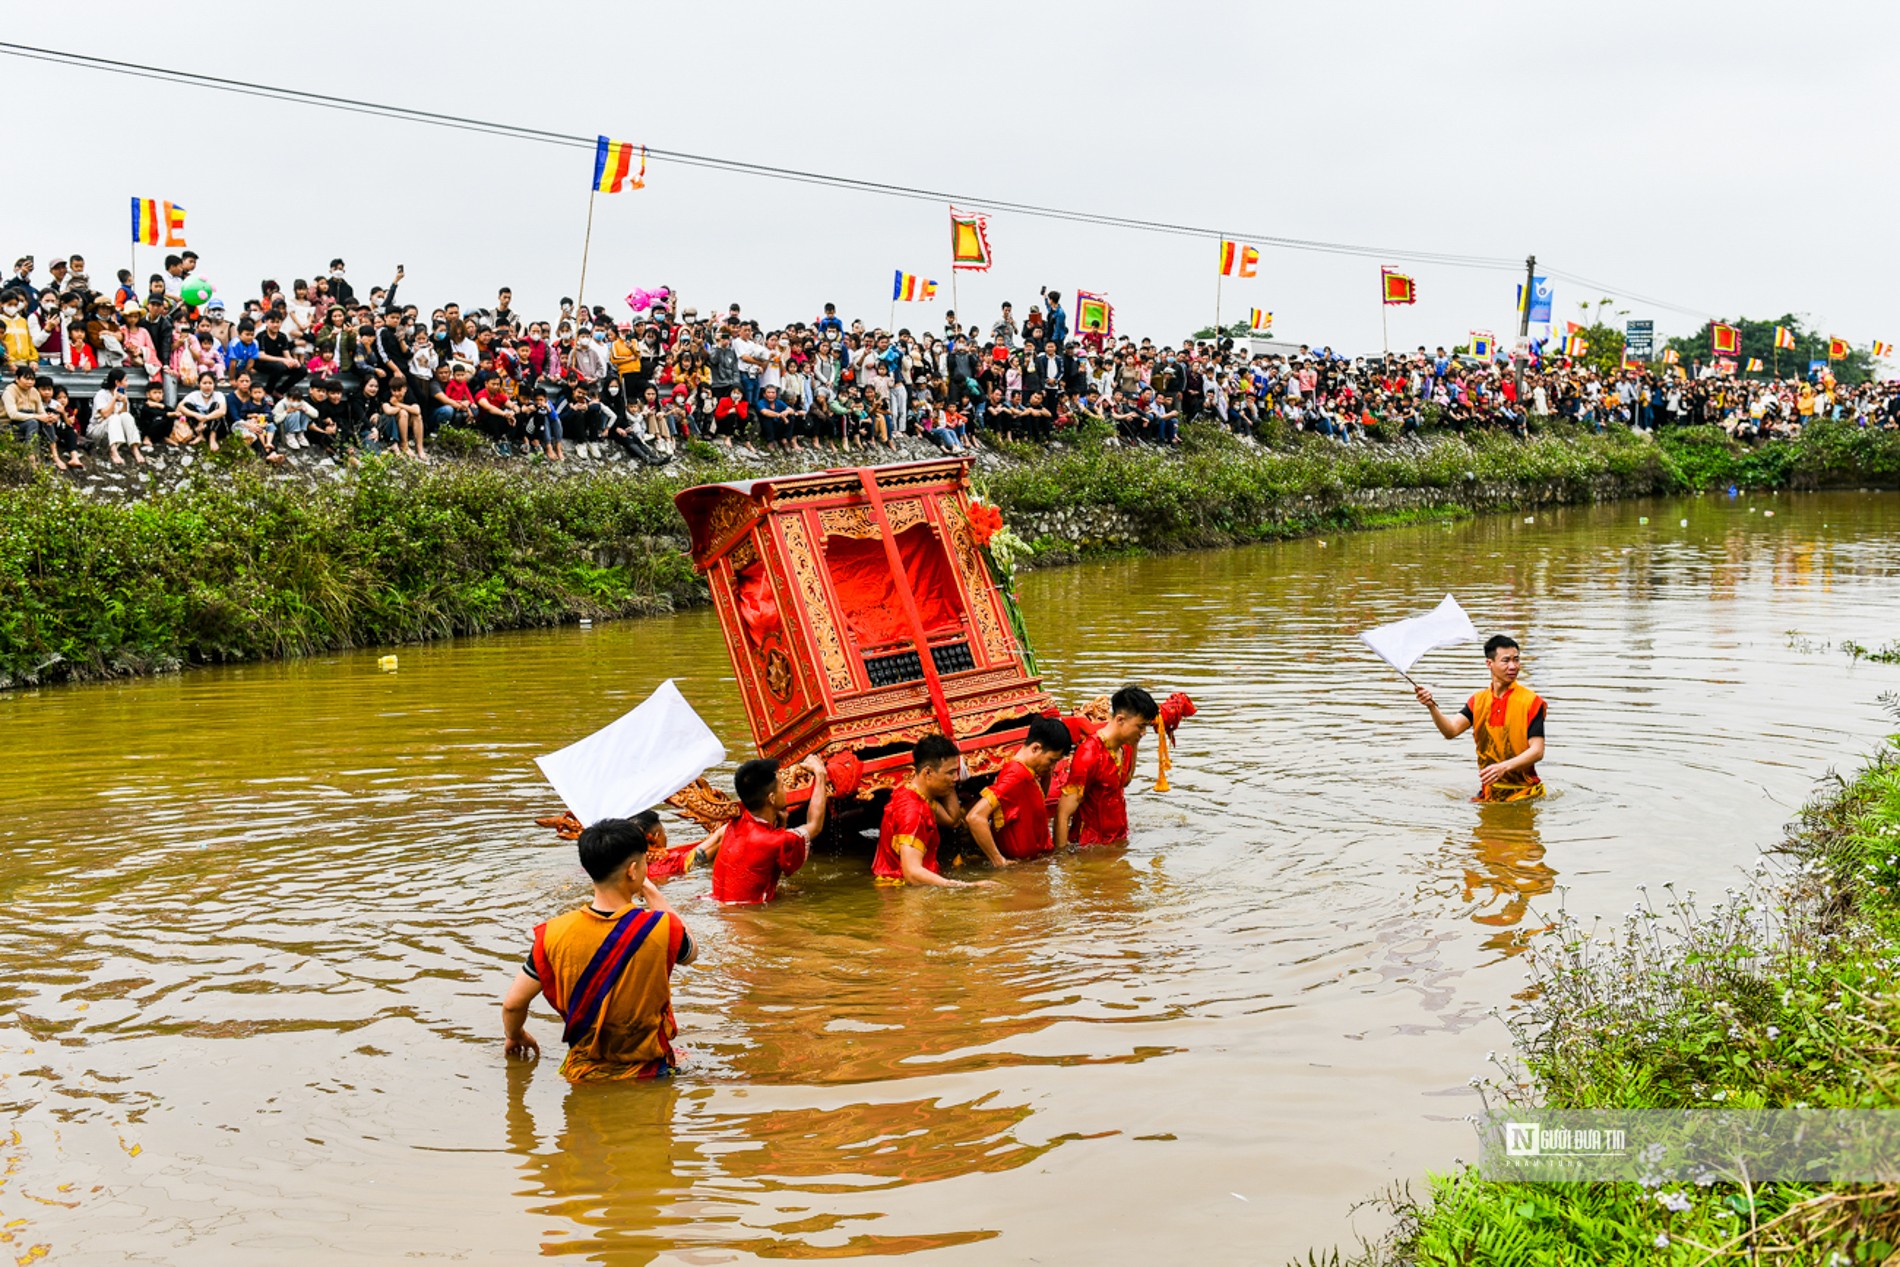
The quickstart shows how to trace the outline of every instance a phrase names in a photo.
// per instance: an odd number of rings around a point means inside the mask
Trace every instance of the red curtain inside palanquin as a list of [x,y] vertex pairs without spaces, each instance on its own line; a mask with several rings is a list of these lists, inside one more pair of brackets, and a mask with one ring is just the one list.
[[777,600],[772,585],[761,564],[753,563],[737,571],[734,576],[736,605],[741,622],[754,646],[763,646],[769,637],[779,631],[781,623]]
[[[825,560],[845,619],[855,642],[864,647],[911,640],[901,601],[882,541],[835,535],[825,539]],[[929,525],[917,524],[896,535],[895,540],[926,631],[960,626],[959,597],[947,555]]]

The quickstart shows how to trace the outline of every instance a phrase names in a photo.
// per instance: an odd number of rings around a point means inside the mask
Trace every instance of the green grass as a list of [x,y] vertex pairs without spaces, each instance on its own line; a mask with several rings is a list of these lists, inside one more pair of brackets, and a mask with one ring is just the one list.
[[[19,448],[0,438],[0,685],[269,657],[661,611],[705,598],[686,561],[672,495],[691,483],[746,478],[836,460],[806,455],[741,466],[710,445],[691,445],[690,463],[655,471],[625,466],[560,474],[491,461],[478,435],[444,430],[431,468],[375,459],[345,482],[276,482],[242,453],[199,466],[180,489],[131,502],[85,496],[46,471],[30,471]],[[1528,442],[1491,434],[1422,444],[1342,447],[1311,437],[1287,437],[1280,447],[1254,446],[1204,423],[1188,427],[1179,453],[1108,446],[1098,427],[1057,451],[1006,445],[1000,462],[979,467],[975,487],[1010,515],[1093,508],[1117,511],[1133,526],[1133,540],[1095,546],[1045,537],[1029,556],[1046,563],[1112,552],[1177,550],[1460,517],[1487,510],[1726,487],[1900,486],[1900,435],[1818,425],[1797,443],[1745,448],[1713,429],[1673,432],[1658,442],[1549,422]],[[1401,490],[1395,505],[1380,504],[1379,490]]]
[[[1900,980],[1900,760],[1884,749],[1862,773],[1813,801],[1792,826],[1775,866],[1765,860],[1754,881],[1709,906],[1671,890],[1606,932],[1561,915],[1553,929],[1529,940],[1533,987],[1507,1019],[1518,1059],[1485,1085],[1487,1100],[1565,1108],[1900,1108]],[[1610,1262],[1827,1264],[1883,1262],[1900,1248],[1900,1186],[1828,1189],[1792,1183],[1505,1184],[1466,1168],[1428,1178],[1422,1199],[1402,1190],[1375,1202],[1397,1217],[1394,1231],[1350,1261],[1415,1264],[1589,1264]],[[1336,1254],[1310,1262],[1347,1262]]]

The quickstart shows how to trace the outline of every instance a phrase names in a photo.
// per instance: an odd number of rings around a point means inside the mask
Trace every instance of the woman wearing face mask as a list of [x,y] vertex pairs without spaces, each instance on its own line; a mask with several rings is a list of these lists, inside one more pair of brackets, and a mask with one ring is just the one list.
[[602,434],[586,436],[584,445],[579,446],[584,454],[598,459],[605,456],[605,438],[614,426],[626,424],[630,419],[629,402],[624,392],[622,379],[616,374],[609,373],[601,383],[600,400],[603,415],[595,425]]

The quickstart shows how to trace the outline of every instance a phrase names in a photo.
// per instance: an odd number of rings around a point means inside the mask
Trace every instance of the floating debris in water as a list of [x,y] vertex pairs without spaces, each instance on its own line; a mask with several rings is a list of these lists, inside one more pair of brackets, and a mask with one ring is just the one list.
[[1689,521],[1685,518],[1680,520],[1680,527],[1685,528],[1689,526]]
[[398,657],[395,655],[385,655],[380,658],[378,662],[379,668],[385,672],[393,672],[397,670],[398,666]]
[[1646,525],[1650,522],[1649,516],[1641,516],[1639,519],[1639,524]]

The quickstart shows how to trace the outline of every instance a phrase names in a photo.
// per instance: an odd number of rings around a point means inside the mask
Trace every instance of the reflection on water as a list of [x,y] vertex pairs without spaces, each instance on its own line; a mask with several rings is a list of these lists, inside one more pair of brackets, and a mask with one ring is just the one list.
[[1499,930],[1481,941],[1485,948],[1507,955],[1516,954],[1526,946],[1528,936],[1548,926],[1540,920],[1525,921],[1533,899],[1553,891],[1557,873],[1547,864],[1538,828],[1539,800],[1506,803],[1475,803],[1469,829],[1455,833],[1448,842],[1449,866],[1457,871],[1456,900],[1473,923]]
[[[1885,728],[1873,696],[1900,683],[1900,670],[1799,651],[1785,631],[1878,644],[1900,621],[1900,497],[1831,495],[1750,502],[1744,498],[1594,508],[1032,574],[1023,604],[1057,697],[1081,702],[1130,679],[1194,693],[1202,711],[1182,732],[1169,795],[1152,794],[1153,752],[1143,752],[1129,851],[1014,868],[996,893],[921,893],[868,886],[864,857],[819,857],[769,910],[713,908],[700,873],[671,886],[703,954],[675,979],[686,1070],[667,1084],[568,1088],[553,1068],[503,1062],[496,1000],[536,923],[587,896],[571,849],[531,823],[552,804],[529,759],[604,724],[671,675],[722,735],[746,733],[711,614],[404,648],[400,673],[377,673],[375,651],[0,698],[3,924],[0,928],[0,1094],[20,1133],[1,1141],[0,1221],[17,1256],[45,1244],[53,1262],[519,1261],[543,1254],[629,1264],[912,1254],[958,1263],[1150,1260],[1158,1247],[1211,1261],[1278,1260],[1340,1237],[1351,1201],[1466,1148],[1464,1082],[1504,1037],[1485,1013],[1524,985],[1514,956],[1543,923],[1560,873],[1572,910],[1624,910],[1638,882],[1720,885],[1766,843],[1826,767],[1851,761]],[[1470,741],[1442,742],[1402,681],[1369,658],[1354,633],[1432,606],[1447,592],[1524,643],[1527,673],[1551,704],[1548,799],[1477,806]],[[1482,659],[1471,649],[1434,653],[1418,673],[1448,699],[1482,685]]]

